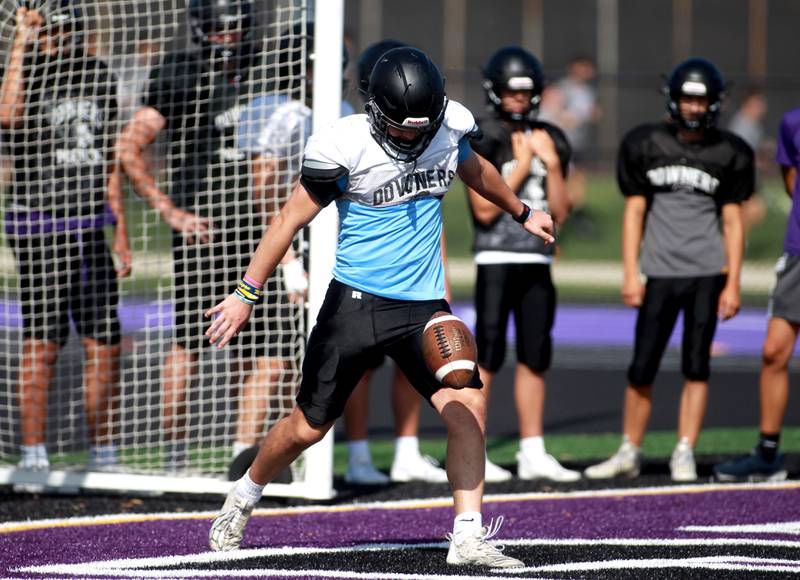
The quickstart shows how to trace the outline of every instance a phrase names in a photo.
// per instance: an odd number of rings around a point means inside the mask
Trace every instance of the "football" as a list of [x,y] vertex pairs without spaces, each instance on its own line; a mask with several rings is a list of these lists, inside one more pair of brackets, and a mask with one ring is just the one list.
[[426,325],[423,334],[423,353],[427,366],[434,374],[437,380],[446,386],[456,388],[462,388],[470,384],[476,369],[476,358],[477,350],[474,338],[468,327],[456,316],[444,311],[438,311],[430,319]]

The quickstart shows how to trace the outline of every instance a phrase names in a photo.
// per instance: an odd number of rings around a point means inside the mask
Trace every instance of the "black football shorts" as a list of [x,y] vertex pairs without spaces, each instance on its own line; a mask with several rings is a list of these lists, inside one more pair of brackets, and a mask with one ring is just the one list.
[[[346,401],[362,376],[384,354],[392,358],[418,392],[428,401],[442,386],[428,368],[422,354],[422,336],[425,325],[436,311],[451,311],[446,300],[408,301],[379,297],[332,280],[308,341],[303,367],[303,376],[297,399],[298,405],[312,425],[322,425],[338,418],[343,412]],[[482,385],[476,372],[471,386],[479,389]]]
[[549,264],[492,264],[478,266],[475,294],[476,322],[476,341],[478,349],[478,361],[481,367],[496,373],[504,363],[506,348],[506,335],[509,316],[513,311],[516,333],[516,359],[536,372],[544,372],[550,367],[552,356],[552,342],[551,333],[555,317],[556,291],[552,282]]
[[710,374],[710,351],[717,324],[717,311],[719,297],[727,279],[724,274],[698,277],[672,278],[650,278],[647,283],[644,301],[638,312],[633,360],[628,370],[628,381],[635,386],[651,386],[654,380],[664,352],[680,312],[683,311],[684,327],[681,350],[683,375],[687,380],[706,381]]

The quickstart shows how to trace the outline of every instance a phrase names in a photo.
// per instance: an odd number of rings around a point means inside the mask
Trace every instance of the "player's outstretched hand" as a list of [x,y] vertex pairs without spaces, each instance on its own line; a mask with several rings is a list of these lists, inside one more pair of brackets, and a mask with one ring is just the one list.
[[223,347],[240,332],[247,322],[252,312],[253,307],[231,294],[224,300],[204,313],[206,318],[214,316],[214,320],[205,334],[211,344],[216,344],[219,349]]
[[524,224],[525,229],[530,233],[543,239],[546,245],[555,242],[553,234],[554,227],[552,218],[547,212],[536,210],[531,212],[530,216]]
[[164,219],[173,230],[182,234],[189,244],[193,243],[196,237],[202,243],[207,243],[211,240],[210,227],[210,223],[208,219],[178,208],[173,208],[164,214]]

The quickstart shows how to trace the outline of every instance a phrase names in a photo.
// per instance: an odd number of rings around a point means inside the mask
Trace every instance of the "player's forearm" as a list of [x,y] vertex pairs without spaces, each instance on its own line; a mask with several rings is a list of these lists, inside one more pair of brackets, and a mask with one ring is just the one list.
[[566,182],[564,178],[560,162],[558,162],[552,166],[548,165],[548,170],[546,182],[546,192],[549,209],[554,221],[559,224],[563,224],[566,220],[571,210],[570,204],[566,188]]
[[141,146],[123,135],[117,146],[118,153],[122,168],[139,196],[143,198],[149,206],[164,216],[174,208],[174,204],[168,196],[161,191],[155,179],[151,174],[142,154]]
[[469,159],[459,166],[459,176],[465,184],[484,198],[516,218],[521,215],[524,209],[524,204],[509,188],[495,168],[487,160],[476,154],[472,153]]
[[737,204],[730,204],[731,207],[725,206],[724,211],[723,232],[723,236],[727,260],[727,287],[740,288],[742,262],[743,264],[744,244],[744,229],[741,214],[741,207]]
[[626,206],[623,218],[621,249],[622,256],[623,272],[625,278],[638,277],[640,273],[639,266],[639,255],[642,238],[643,228],[643,213],[638,207],[634,206],[629,202]]
[[124,207],[122,179],[122,173],[121,169],[118,165],[114,165],[109,178],[107,194],[108,204],[111,211],[115,218],[117,230],[126,231],[126,217]]
[[511,172],[505,177],[505,181],[509,188],[515,193],[519,193],[523,185],[530,176],[530,160],[526,163],[522,163],[518,161]]
[[18,36],[14,42],[4,78],[0,90],[0,126],[7,128],[15,127],[24,116],[25,112],[24,78],[23,65],[24,65],[25,43]]
[[794,190],[795,185],[797,181],[797,167],[785,167],[785,166],[781,168],[784,181],[785,190],[788,196],[792,198]]

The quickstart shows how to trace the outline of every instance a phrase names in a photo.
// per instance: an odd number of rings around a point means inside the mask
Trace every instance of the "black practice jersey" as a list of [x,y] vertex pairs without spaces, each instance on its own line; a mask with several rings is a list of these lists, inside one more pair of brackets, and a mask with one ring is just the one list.
[[[545,246],[543,240],[528,233],[507,212],[502,212],[492,224],[484,225],[473,219],[475,235],[474,248],[475,252],[488,251],[500,251],[541,254],[547,256],[553,255],[554,245]],[[493,164],[505,179],[516,167],[511,141],[512,125],[495,115],[491,117],[477,121],[483,133],[482,139],[472,142],[473,149]],[[535,210],[548,211],[548,205],[546,192],[547,168],[537,156],[531,161],[530,174],[517,193],[519,198]],[[566,176],[571,157],[571,148],[563,132],[550,123],[534,120],[514,125],[523,127],[527,130],[544,129],[553,140],[560,160],[563,174]]]
[[641,269],[647,276],[664,277],[704,276],[721,273],[726,263],[725,251],[720,230],[720,212],[723,204],[743,202],[754,191],[755,171],[753,151],[742,139],[726,131],[713,129],[707,131],[702,142],[686,143],[679,139],[676,126],[672,123],[641,125],[629,132],[622,141],[619,152],[617,170],[619,186],[624,196],[639,195],[647,197],[648,209],[641,253]]
[[113,142],[116,132],[116,81],[104,63],[77,49],[67,57],[54,58],[39,54],[27,60],[24,66],[25,114],[20,126],[10,129],[9,146],[14,160],[12,184],[12,201],[19,205],[58,217],[92,216],[101,214],[104,210],[109,162],[113,157]]
[[241,114],[248,102],[262,92],[256,83],[246,80],[233,80],[230,74],[213,69],[200,52],[192,53],[177,53],[167,56],[164,63],[152,71],[146,104],[155,109],[166,119],[169,138],[170,193],[176,205],[209,217],[230,215],[232,204],[247,203],[250,167],[246,153],[237,147],[236,134]]

